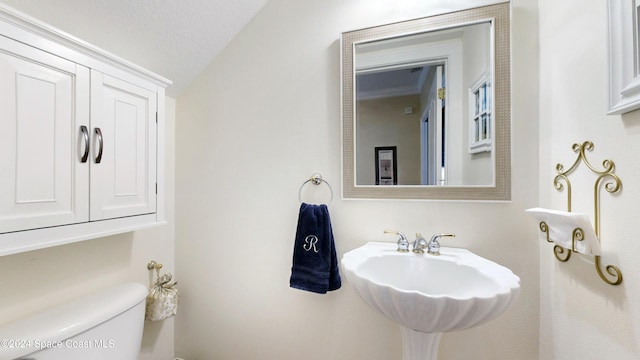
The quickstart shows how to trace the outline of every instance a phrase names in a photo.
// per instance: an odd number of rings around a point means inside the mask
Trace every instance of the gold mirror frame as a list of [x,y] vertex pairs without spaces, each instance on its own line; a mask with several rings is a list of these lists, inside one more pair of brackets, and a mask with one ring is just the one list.
[[[343,180],[342,196],[346,199],[422,199],[445,200],[511,200],[511,111],[510,68],[510,3],[501,3],[493,5],[374,27],[342,33],[341,39],[342,75],[342,136],[343,158],[342,162]],[[483,21],[491,21],[493,25],[494,45],[494,150],[494,184],[489,186],[456,186],[376,185],[356,186],[355,181],[355,147],[354,62],[355,45],[364,42],[455,27]]]

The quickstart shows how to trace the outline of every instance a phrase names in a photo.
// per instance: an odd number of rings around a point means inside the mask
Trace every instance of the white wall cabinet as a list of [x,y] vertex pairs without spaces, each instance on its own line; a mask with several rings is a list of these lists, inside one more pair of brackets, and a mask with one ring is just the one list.
[[120,233],[164,223],[163,195],[164,183],[164,88],[171,82],[37,21],[12,9],[0,5],[0,170],[0,255],[4,255]]
[[0,174],[0,233],[88,221],[88,169],[77,165],[75,148],[78,141],[76,129],[88,126],[89,114],[89,69],[6,38],[0,37],[0,92],[0,161],[2,170]]
[[92,158],[90,190],[91,197],[90,220],[99,220],[151,213],[156,211],[156,102],[156,93],[95,71],[91,73],[91,123],[94,130],[92,135],[94,144]]

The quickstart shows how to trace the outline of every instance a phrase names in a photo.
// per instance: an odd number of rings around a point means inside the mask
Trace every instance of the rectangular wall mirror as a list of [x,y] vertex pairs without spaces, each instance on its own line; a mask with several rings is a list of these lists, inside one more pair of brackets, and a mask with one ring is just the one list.
[[[342,80],[343,160],[343,198],[427,199],[460,200],[510,200],[510,55],[509,2],[342,33]],[[381,164],[378,160],[380,148],[394,148],[393,170],[384,174],[393,174],[393,181],[380,181]]]

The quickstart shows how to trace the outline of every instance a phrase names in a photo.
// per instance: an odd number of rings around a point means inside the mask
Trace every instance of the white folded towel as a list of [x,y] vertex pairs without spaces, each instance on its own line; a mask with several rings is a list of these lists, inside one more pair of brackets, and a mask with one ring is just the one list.
[[[589,255],[601,255],[601,248],[593,227],[587,214],[553,210],[541,208],[532,208],[525,211],[541,222],[545,222],[548,227],[549,240],[567,249],[572,249],[572,243],[573,233],[576,228],[580,228],[583,232],[584,240],[575,242],[575,251]],[[540,232],[541,239],[546,240],[546,233]]]

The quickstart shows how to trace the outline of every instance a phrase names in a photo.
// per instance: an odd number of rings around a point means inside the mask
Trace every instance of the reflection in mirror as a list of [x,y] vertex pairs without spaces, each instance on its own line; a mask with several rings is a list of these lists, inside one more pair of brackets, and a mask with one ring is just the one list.
[[[391,145],[398,147],[398,185],[493,185],[492,137],[490,107],[492,70],[490,22],[482,23],[383,40],[355,44],[356,122],[356,185],[384,184],[372,174],[375,168],[371,154],[374,146]],[[484,79],[482,91],[470,91],[479,79]],[[484,148],[472,148],[469,136],[476,142],[483,141]]]
[[[510,198],[510,158],[509,3],[495,5],[344,33],[342,37],[343,85],[343,197],[350,198],[484,199],[505,200]],[[378,157],[380,148],[394,148],[393,170],[383,169]]]

